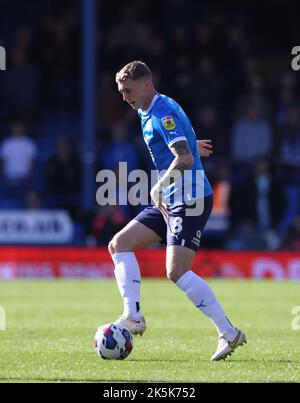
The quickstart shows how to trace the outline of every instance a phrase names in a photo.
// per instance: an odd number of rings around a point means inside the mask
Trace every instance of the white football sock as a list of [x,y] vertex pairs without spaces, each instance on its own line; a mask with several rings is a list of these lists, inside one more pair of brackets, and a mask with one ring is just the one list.
[[211,319],[217,329],[218,333],[226,336],[230,339],[235,337],[236,333],[236,329],[232,325],[227,318],[225,313],[222,307],[219,302],[218,302],[214,293],[207,283],[200,277],[191,271],[188,271],[182,275],[176,284],[180,289],[184,291],[187,296],[195,306],[199,309],[207,316]]
[[124,309],[123,316],[129,316],[134,319],[138,319],[141,317],[140,304],[140,292],[141,278],[140,271],[137,260],[133,252],[122,252],[120,253],[116,253],[112,255],[115,266],[114,272],[120,293],[123,299],[124,305]]

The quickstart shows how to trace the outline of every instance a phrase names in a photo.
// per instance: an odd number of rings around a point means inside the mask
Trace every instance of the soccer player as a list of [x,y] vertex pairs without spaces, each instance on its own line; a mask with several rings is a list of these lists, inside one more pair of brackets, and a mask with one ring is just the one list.
[[[116,83],[124,101],[128,102],[139,114],[144,138],[159,176],[159,180],[150,192],[154,205],[146,208],[113,237],[109,245],[109,250],[115,265],[115,276],[124,305],[123,314],[116,322],[130,330],[132,334],[142,334],[146,329],[146,322],[141,312],[140,297],[141,274],[134,251],[157,242],[166,241],[166,267],[167,277],[179,287],[199,310],[211,319],[219,334],[217,350],[211,359],[217,361],[225,358],[246,341],[246,335],[231,324],[212,290],[206,282],[191,270],[191,264],[200,244],[200,238],[212,209],[212,189],[203,171],[199,153],[209,156],[211,152],[209,141],[197,143],[195,134],[189,119],[180,106],[172,99],[157,92],[153,84],[151,71],[146,64],[140,61],[134,61],[123,67],[116,75]],[[192,201],[202,202],[203,209],[196,216],[186,213]]]

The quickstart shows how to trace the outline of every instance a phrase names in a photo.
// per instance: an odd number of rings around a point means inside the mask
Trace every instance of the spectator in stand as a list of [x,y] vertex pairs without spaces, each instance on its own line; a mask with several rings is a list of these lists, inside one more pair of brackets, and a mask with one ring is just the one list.
[[294,105],[297,101],[295,94],[293,90],[288,88],[283,88],[279,90],[277,106],[276,110],[275,121],[277,126],[280,126],[286,123],[286,120],[287,112],[290,106]]
[[288,176],[294,172],[298,173],[300,168],[300,109],[299,105],[295,104],[288,107],[286,116],[285,123],[279,127],[278,133],[279,139],[279,159],[281,166],[282,170],[286,172]]
[[115,170],[119,168],[119,162],[127,162],[128,166],[128,172],[135,169],[139,168],[139,162],[135,148],[135,147],[129,139],[128,136],[129,135],[127,127],[120,121],[113,123],[111,134],[112,139],[110,144],[104,151],[101,156],[101,166],[106,169]]
[[251,77],[260,76],[261,72],[261,66],[257,57],[254,55],[248,54],[250,55],[245,56],[243,60],[242,67],[243,67],[244,81],[246,82],[248,77]]
[[297,89],[297,76],[292,72],[294,71],[286,71],[282,73],[279,79],[280,90],[281,89],[289,89],[293,91],[296,91]]
[[246,77],[246,84],[247,86],[246,93],[240,97],[237,102],[237,110],[238,114],[241,114],[249,104],[255,104],[258,109],[259,109],[260,113],[263,118],[269,117],[271,112],[271,105],[267,98],[266,91],[266,83],[264,79],[260,76],[256,74],[252,74]]
[[223,126],[220,121],[220,117],[217,109],[211,106],[205,106],[196,111],[196,122],[195,126],[196,132],[199,138],[204,139],[211,139],[213,146],[213,154],[210,159],[227,158],[229,154],[229,132]]
[[261,112],[256,104],[257,103],[249,103],[246,107],[243,116],[239,117],[234,123],[231,140],[231,156],[233,160],[238,166],[247,168],[254,160],[257,157],[262,155],[269,156],[271,152],[272,142],[272,129],[269,121],[261,116]]
[[190,59],[191,55],[193,54],[193,50],[189,36],[189,32],[188,27],[182,24],[178,24],[172,29],[167,48],[166,47],[167,53],[169,57],[180,56],[185,56]]
[[74,96],[76,89],[76,79],[78,79],[80,70],[80,59],[78,41],[78,35],[76,21],[68,15],[61,16],[57,18],[48,15],[44,20],[35,50],[37,60],[44,78],[42,83],[43,89],[43,95],[42,99],[47,107],[54,107],[62,111],[70,110],[76,103],[77,96]]
[[286,72],[281,75],[278,81],[279,81],[278,98],[278,102],[276,114],[276,122],[279,126],[285,124],[286,120],[287,112],[290,106],[294,105],[298,101],[296,96],[297,92],[297,82],[296,75],[291,72]]
[[124,55],[126,55],[126,59],[134,58],[138,54],[143,57],[147,55],[152,36],[151,25],[148,23],[143,22],[137,19],[137,13],[135,9],[129,5],[126,4],[123,10],[122,17],[123,17],[120,23],[113,26],[112,27],[107,38],[108,57],[112,59],[114,65],[121,65],[124,60]]
[[286,204],[285,212],[282,220],[279,226],[279,233],[281,238],[284,239],[291,224],[300,213],[300,107],[297,105],[293,105],[288,108],[286,116],[286,123],[281,126],[278,133],[279,143],[278,158],[280,166],[280,174],[283,182],[285,194]]
[[36,211],[37,210],[41,210],[43,206],[42,205],[42,201],[40,193],[34,190],[29,190],[26,195],[26,204],[25,208],[28,210]]
[[222,75],[226,77],[225,88],[226,90],[224,94],[222,108],[225,108],[229,110],[234,106],[237,98],[243,90],[244,86],[244,75],[245,75],[243,63],[244,59],[248,57],[252,49],[249,39],[244,31],[244,27],[238,24],[228,24],[228,28],[222,38],[225,42],[219,52],[221,56],[222,68]]
[[225,248],[225,240],[230,228],[230,218],[229,201],[231,189],[231,183],[230,178],[231,174],[230,170],[230,166],[227,160],[223,158],[218,158],[215,162],[213,169],[209,173],[209,179],[211,182],[213,190],[213,209],[206,229],[209,233],[209,238],[204,240],[201,246],[213,248]]
[[261,235],[268,235],[269,231],[274,231],[279,222],[282,217],[284,206],[284,196],[282,184],[272,172],[269,159],[262,156],[257,158],[253,161],[252,168],[252,173],[244,180],[233,184],[230,199],[230,203],[232,214],[231,218],[233,228],[239,225],[246,226],[250,229]]
[[169,65],[167,60],[165,56],[166,48],[166,43],[162,40],[163,39],[157,36],[156,36],[154,37],[153,37],[149,45],[148,57],[151,62],[153,66],[153,71],[158,71],[163,74],[169,71],[168,70]]
[[[203,15],[206,5],[201,2],[189,2],[188,7],[185,0],[168,0],[160,3],[160,12],[154,14],[153,19],[158,21],[158,28],[164,29],[167,35],[171,31],[170,27],[169,22],[172,22],[172,27],[182,23],[186,26],[190,25],[191,26],[195,24],[192,24],[199,21],[199,15]],[[156,12],[155,8],[153,11]]]
[[194,104],[200,106],[211,105],[215,107],[220,106],[221,100],[221,96],[223,87],[223,83],[221,77],[216,73],[213,59],[209,56],[200,56],[197,61],[196,72],[194,76],[193,85],[192,83],[194,94]]
[[227,160],[220,158],[216,164],[214,175],[211,178],[214,195],[213,196],[214,199],[213,214],[216,213],[222,215],[228,215],[229,211],[229,200],[231,189],[231,183],[230,178],[231,174],[230,170],[230,166]]
[[295,219],[287,234],[283,244],[283,248],[289,250],[298,251],[299,253],[300,249],[300,216],[299,216],[295,218]]
[[174,56],[174,66],[177,72],[176,77],[172,83],[170,87],[171,92],[170,92],[172,96],[177,97],[178,101],[183,104],[185,109],[191,109],[193,105],[194,91],[195,91],[194,86],[191,63],[190,58],[184,55]]
[[193,53],[193,49],[196,49],[198,54],[202,55],[205,54],[217,54],[218,52],[218,46],[216,41],[215,40],[212,29],[211,25],[205,22],[201,22],[201,23],[196,25],[193,34],[192,41],[193,39],[192,51]]
[[31,138],[26,135],[26,129],[24,123],[21,121],[15,121],[12,126],[11,134],[9,138],[5,139],[2,144],[0,151],[0,156],[2,164],[2,177],[5,185],[9,188],[23,187],[29,185],[34,169],[34,164],[37,152],[35,144]]
[[5,75],[1,84],[1,89],[4,100],[4,107],[6,110],[8,115],[26,116],[26,118],[33,118],[36,113],[36,109],[38,105],[38,81],[39,77],[38,72],[35,66],[28,62],[26,50],[20,47],[14,47],[11,52],[11,64]]
[[97,120],[101,130],[101,132],[107,132],[112,125],[117,121],[121,119],[126,113],[126,109],[124,103],[120,98],[119,95],[113,86],[114,84],[114,78],[110,73],[104,72],[99,76],[98,81],[98,89],[96,93],[97,98],[96,105]]
[[81,181],[81,170],[80,161],[70,142],[63,138],[57,142],[56,155],[47,162],[45,169],[45,176],[47,185],[47,189],[51,197],[50,203],[55,207],[68,209],[71,215],[76,213],[76,210],[79,202],[79,198]]
[[227,42],[225,48],[224,46],[225,52],[225,56],[224,56],[231,65],[234,63],[238,66],[240,66],[244,57],[246,57],[251,54],[252,49],[253,51],[253,46],[250,40],[249,36],[246,35],[244,28],[241,24],[235,23],[237,24],[229,24],[226,35]]
[[32,42],[33,33],[30,27],[26,26],[23,26],[16,31],[14,36],[16,47],[25,51],[27,55],[31,58]]
[[92,232],[94,237],[98,246],[106,246],[111,240],[116,232],[120,231],[128,221],[126,217],[118,206],[111,205],[107,205],[99,208],[98,213],[94,220],[93,224],[93,228]]

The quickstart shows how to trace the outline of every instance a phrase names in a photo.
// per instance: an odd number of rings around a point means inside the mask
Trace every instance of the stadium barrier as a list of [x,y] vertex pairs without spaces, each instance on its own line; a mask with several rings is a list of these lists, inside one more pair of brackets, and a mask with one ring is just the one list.
[[[104,248],[18,247],[2,247],[0,255],[0,280],[11,280],[21,278],[42,278],[46,279],[61,278],[67,279],[82,278],[104,279],[113,277],[113,265],[108,251]],[[244,278],[265,279],[263,278],[300,280],[300,253],[292,252],[243,252],[221,251],[202,251],[197,254],[192,267],[195,272],[203,277]],[[143,277],[165,277],[165,249],[149,249],[136,252]]]

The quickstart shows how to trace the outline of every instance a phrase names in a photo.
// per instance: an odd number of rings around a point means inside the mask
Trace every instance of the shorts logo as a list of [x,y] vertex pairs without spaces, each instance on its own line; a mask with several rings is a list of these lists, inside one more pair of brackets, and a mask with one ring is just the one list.
[[198,248],[200,245],[201,232],[202,231],[198,230],[195,237],[193,237],[191,242],[195,244]]
[[175,129],[176,125],[173,118],[171,117],[173,116],[167,116],[163,118],[162,117],[161,121],[163,125],[167,130],[171,130]]
[[194,237],[193,237],[191,241],[191,243],[195,244],[198,248],[200,245],[200,240],[198,238]]

